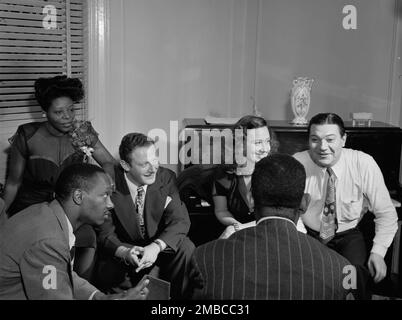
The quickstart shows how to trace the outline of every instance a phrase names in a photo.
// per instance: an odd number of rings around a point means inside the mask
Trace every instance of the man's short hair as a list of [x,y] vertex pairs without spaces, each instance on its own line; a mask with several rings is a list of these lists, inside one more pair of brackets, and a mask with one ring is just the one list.
[[125,161],[125,162],[129,163],[131,162],[130,155],[135,148],[153,145],[155,143],[152,139],[141,133],[129,133],[124,136],[119,147],[119,151],[120,159]]
[[341,137],[343,137],[345,133],[345,128],[344,123],[341,117],[334,113],[320,113],[311,118],[309,122],[308,127],[308,134],[310,135],[311,126],[314,125],[332,124],[336,124],[339,128],[340,133]]
[[82,163],[73,164],[65,168],[61,173],[57,180],[55,187],[55,193],[57,198],[64,200],[68,198],[72,194],[74,190],[79,189],[89,192],[92,187],[93,187],[94,179],[98,174],[105,174],[105,171],[100,167],[92,164]]
[[302,164],[290,155],[282,154],[272,154],[264,158],[257,163],[252,176],[251,189],[254,202],[256,208],[268,207],[283,208],[299,208],[304,192],[306,176],[305,170]]

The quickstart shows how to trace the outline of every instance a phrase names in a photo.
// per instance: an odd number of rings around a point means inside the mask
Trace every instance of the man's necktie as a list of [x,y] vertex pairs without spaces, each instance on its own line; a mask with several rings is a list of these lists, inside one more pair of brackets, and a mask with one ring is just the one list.
[[336,178],[332,169],[328,167],[327,172],[329,176],[327,184],[327,188],[325,201],[324,208],[321,218],[320,233],[320,238],[321,242],[325,244],[329,242],[335,235],[337,229],[336,208],[336,197],[335,182]]
[[138,216],[138,218],[141,234],[144,238],[145,237],[145,233],[144,214],[144,209],[145,195],[145,191],[143,187],[141,185],[139,188],[138,186],[137,192],[136,203],[135,203]]

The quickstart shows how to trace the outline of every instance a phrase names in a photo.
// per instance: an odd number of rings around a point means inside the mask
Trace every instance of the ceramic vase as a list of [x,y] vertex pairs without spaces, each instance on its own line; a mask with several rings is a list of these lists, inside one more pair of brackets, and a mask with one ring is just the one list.
[[291,90],[291,102],[292,110],[295,116],[291,123],[297,125],[304,125],[308,124],[306,117],[309,110],[310,104],[310,97],[311,89],[314,79],[310,79],[306,77],[299,77],[293,80],[293,86]]

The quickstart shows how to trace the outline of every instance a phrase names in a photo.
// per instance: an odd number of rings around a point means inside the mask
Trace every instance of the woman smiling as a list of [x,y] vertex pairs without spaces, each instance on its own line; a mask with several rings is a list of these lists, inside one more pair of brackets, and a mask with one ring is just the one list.
[[[254,207],[254,202],[250,192],[251,184],[251,177],[256,163],[268,155],[269,153],[277,150],[277,143],[269,129],[266,122],[263,118],[249,115],[241,118],[234,126],[234,131],[242,131],[241,139],[235,143],[235,160],[237,164],[235,169],[231,171],[227,171],[219,175],[219,178],[215,180],[212,191],[216,218],[226,227],[220,238],[228,238],[232,233],[244,228],[255,226]],[[247,147],[243,148],[244,144]]]

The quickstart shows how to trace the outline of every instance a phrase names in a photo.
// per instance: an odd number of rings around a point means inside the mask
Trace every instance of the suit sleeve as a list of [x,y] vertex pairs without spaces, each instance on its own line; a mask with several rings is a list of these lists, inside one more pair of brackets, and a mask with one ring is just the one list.
[[[112,217],[108,218],[103,224],[95,229],[97,232],[99,245],[104,253],[113,257],[118,247],[125,244],[120,241],[115,232],[115,228]],[[112,210],[112,216],[116,214]]]
[[[88,298],[96,288],[89,284],[84,282],[78,283],[78,279],[74,278],[71,269],[69,256],[70,254],[65,245],[60,239],[50,238],[39,241],[24,252],[20,262],[20,268],[24,289],[28,299],[39,300],[70,300],[76,298],[75,293],[78,293],[77,297],[83,299]],[[79,286],[75,288],[75,284],[79,284]]]
[[111,210],[111,217],[105,221],[102,225],[98,227],[94,227],[97,234],[97,239],[98,244],[102,251],[104,253],[109,256],[115,256],[116,251],[118,247],[123,246],[130,248],[134,245],[133,244],[121,241],[117,235],[115,231],[115,227],[113,219],[115,218],[115,214],[114,210]]
[[204,294],[203,296],[205,282],[200,271],[194,254],[193,255],[191,261],[190,269],[189,274],[189,290],[190,298],[193,300],[203,300],[204,298]]
[[182,202],[180,198],[178,190],[176,184],[176,178],[174,173],[170,171],[166,171],[166,178],[165,183],[168,191],[168,195],[172,199],[166,208],[163,214],[161,231],[157,237],[162,240],[171,248],[176,251],[183,238],[187,235],[190,227],[190,221],[188,213],[186,206]]
[[75,273],[77,272],[72,271],[72,275],[74,286],[74,290],[73,295],[74,293],[74,299],[81,300],[88,300],[91,296],[94,293],[99,290],[88,282],[88,281],[80,277]]

